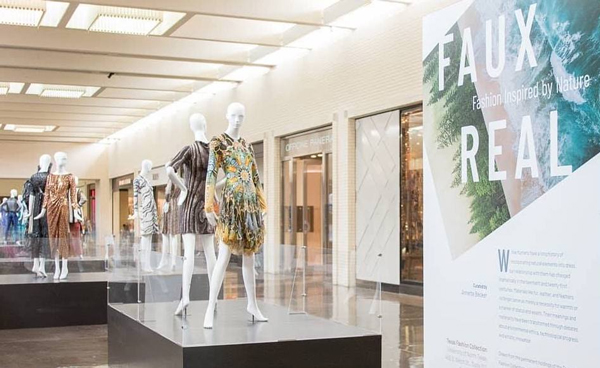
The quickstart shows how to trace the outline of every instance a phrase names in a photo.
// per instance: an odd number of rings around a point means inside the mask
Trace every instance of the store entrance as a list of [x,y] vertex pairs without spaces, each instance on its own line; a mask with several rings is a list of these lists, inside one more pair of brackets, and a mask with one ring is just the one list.
[[332,195],[331,174],[331,153],[320,153],[293,158],[283,162],[283,243],[287,245],[295,245],[307,249],[307,263],[309,267],[321,268],[325,271],[330,270],[332,241],[331,235],[332,213],[331,199]]

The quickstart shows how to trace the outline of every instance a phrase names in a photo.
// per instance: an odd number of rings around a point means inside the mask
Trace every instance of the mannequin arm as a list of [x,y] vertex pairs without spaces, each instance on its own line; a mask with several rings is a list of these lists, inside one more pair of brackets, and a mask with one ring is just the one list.
[[175,171],[172,166],[167,166],[167,174],[172,183],[176,185],[181,191],[181,192],[178,199],[178,205],[181,206],[185,200],[187,196],[187,189],[181,178]]
[[38,216],[35,217],[34,220],[38,220],[43,218],[43,216],[44,218],[46,214],[46,210],[47,209],[43,208]]

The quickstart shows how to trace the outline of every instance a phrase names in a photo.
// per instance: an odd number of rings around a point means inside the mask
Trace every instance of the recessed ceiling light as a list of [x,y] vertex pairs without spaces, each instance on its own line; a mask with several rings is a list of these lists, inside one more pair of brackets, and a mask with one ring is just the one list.
[[55,130],[57,126],[46,126],[28,125],[24,125],[6,124],[3,130],[16,132],[21,133],[38,133],[51,132]]
[[40,94],[41,97],[58,98],[64,98],[77,99],[82,97],[85,93],[85,89],[66,89],[52,88],[48,88],[43,90]]
[[24,83],[8,82],[0,82],[0,95],[15,94],[20,94],[24,86]]
[[69,3],[65,2],[38,0],[0,0],[0,24],[35,27],[41,26],[52,27],[57,27],[68,7]]
[[25,94],[32,95],[37,95],[42,97],[57,98],[71,98],[92,97],[99,89],[99,87],[83,86],[59,85],[49,85],[36,83],[32,83],[27,90]]
[[7,95],[9,91],[10,87],[10,85],[6,84],[0,84],[0,95]]
[[332,43],[353,32],[352,30],[344,28],[330,27],[325,26],[318,29],[307,34],[288,44],[287,46],[309,49],[315,49]]
[[107,6],[100,6],[80,3],[66,26],[67,28],[76,29],[82,29],[96,32],[137,35],[162,35],[184,17],[186,13],[160,11],[149,9],[130,8]]

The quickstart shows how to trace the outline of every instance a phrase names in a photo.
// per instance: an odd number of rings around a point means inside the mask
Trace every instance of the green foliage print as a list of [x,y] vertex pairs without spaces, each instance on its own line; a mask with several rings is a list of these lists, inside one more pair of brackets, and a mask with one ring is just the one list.
[[[501,183],[497,181],[488,181],[488,136],[483,115],[480,110],[472,110],[472,99],[477,93],[475,87],[467,76],[462,87],[457,87],[460,55],[462,40],[458,27],[455,25],[451,31],[454,35],[454,42],[450,43],[445,46],[446,57],[450,57],[453,62],[445,70],[445,91],[439,91],[438,84],[438,53],[437,48],[426,58],[424,69],[424,83],[430,86],[428,106],[441,106],[442,116],[436,118],[435,127],[437,134],[436,141],[439,148],[446,148],[461,142],[461,128],[465,126],[474,126],[479,132],[479,149],[476,160],[479,176],[479,182],[473,182],[471,174],[466,184],[461,183],[461,159],[459,146],[453,158],[455,165],[453,169],[454,180],[452,185],[456,188],[461,188],[461,194],[466,196],[471,200],[470,209],[471,216],[469,222],[472,234],[478,234],[481,240],[510,219],[508,207]],[[472,140],[468,140],[469,148],[472,144]]]

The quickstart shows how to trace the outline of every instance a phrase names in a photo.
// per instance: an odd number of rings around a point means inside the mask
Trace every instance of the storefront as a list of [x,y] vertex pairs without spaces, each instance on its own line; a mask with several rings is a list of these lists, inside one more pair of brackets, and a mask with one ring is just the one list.
[[113,234],[122,240],[127,239],[132,239],[134,232],[134,222],[128,218],[133,214],[133,174],[127,175],[112,179],[113,196]]
[[331,127],[282,138],[281,143],[282,171],[281,185],[282,193],[281,242],[285,245],[295,245],[307,249],[307,264],[311,267],[321,267],[328,269],[331,264],[333,212],[332,199],[333,188],[332,179],[332,151],[333,135]]
[[356,209],[357,279],[367,281],[380,281],[406,292],[412,292],[400,286],[411,288],[415,284],[419,289],[423,281],[423,124],[422,106],[399,109],[364,117],[356,120]]

